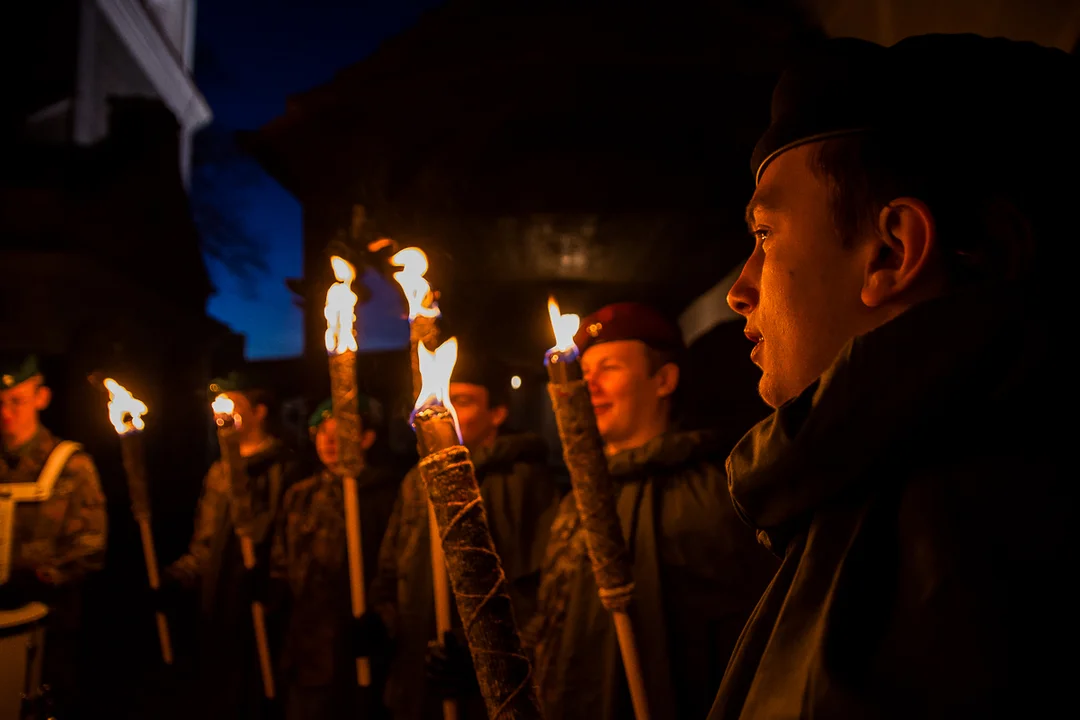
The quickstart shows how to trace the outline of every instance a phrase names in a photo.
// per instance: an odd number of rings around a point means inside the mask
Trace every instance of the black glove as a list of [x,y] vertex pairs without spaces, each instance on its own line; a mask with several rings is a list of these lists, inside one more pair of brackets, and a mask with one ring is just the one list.
[[425,670],[428,683],[443,698],[461,698],[478,690],[478,685],[470,651],[461,643],[453,632],[445,632],[442,645],[434,641],[429,642],[425,659]]
[[378,613],[373,611],[367,611],[359,617],[352,620],[351,633],[351,645],[354,657],[378,658],[388,654],[391,643],[387,627]]

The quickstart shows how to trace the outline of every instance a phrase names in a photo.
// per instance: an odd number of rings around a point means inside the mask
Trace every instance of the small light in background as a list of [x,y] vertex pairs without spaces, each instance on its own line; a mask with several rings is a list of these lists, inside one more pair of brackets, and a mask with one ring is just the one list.
[[516,390],[521,387],[522,381],[520,376],[514,375],[510,380],[510,382],[512,389]]

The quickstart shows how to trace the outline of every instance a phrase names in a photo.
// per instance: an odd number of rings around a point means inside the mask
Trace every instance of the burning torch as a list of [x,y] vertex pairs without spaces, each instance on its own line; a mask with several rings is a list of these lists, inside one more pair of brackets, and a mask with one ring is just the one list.
[[[410,361],[413,391],[419,398],[424,396],[422,376],[420,370],[420,347],[436,347],[438,339],[437,318],[442,314],[437,305],[435,294],[424,276],[429,266],[426,254],[417,247],[409,247],[399,251],[390,258],[390,264],[403,268],[392,275],[401,287],[407,300],[410,329]],[[446,632],[451,631],[450,594],[446,565],[441,542],[435,529],[437,524],[433,505],[429,502],[429,532],[436,620],[436,642],[441,644]],[[445,699],[443,705],[445,720],[454,720],[457,716],[457,706],[453,699]],[[425,454],[421,447],[421,457]]]
[[[250,488],[245,464],[240,452],[239,430],[244,419],[235,412],[235,403],[226,392],[218,395],[212,403],[220,449],[222,471],[229,481],[232,516],[236,533],[240,541],[244,566],[248,572],[252,572],[257,564],[252,536],[253,508]],[[269,699],[275,698],[275,686],[267,636],[264,605],[258,600],[252,600],[252,617],[265,696]]]
[[[127,479],[134,518],[139,526],[149,584],[154,591],[161,585],[151,526],[151,514],[148,492],[144,450],[141,432],[146,426],[142,416],[148,412],[148,407],[112,378],[105,378],[103,384],[109,393],[108,412],[109,418],[120,438],[123,465]],[[163,612],[159,611],[155,615],[163,661],[168,665],[172,664],[173,656],[167,618]]]
[[581,322],[577,315],[562,315],[554,298],[549,298],[548,308],[556,343],[544,356],[549,378],[548,387],[576,503],[585,534],[585,538],[601,602],[612,613],[636,719],[646,720],[649,716],[645,687],[633,628],[628,612],[634,589],[631,563],[616,508],[614,484],[611,480],[587,385],[583,379],[578,350],[573,340]]
[[[348,561],[351,593],[351,609],[354,617],[359,618],[366,610],[358,493],[356,477],[359,471],[361,451],[360,426],[356,369],[356,352],[358,348],[355,332],[355,305],[358,298],[350,287],[357,274],[352,264],[339,256],[332,256],[331,265],[337,281],[328,289],[324,312],[327,323],[325,345],[328,353],[333,412],[337,420],[339,457],[343,472]],[[367,687],[371,684],[370,658],[356,658],[357,679],[360,686]]]
[[429,533],[438,538],[445,555],[445,568],[453,585],[456,603],[473,660],[479,686],[491,720],[539,720],[540,712],[531,680],[531,666],[521,647],[503,569],[492,539],[469,451],[462,444],[455,411],[449,399],[449,382],[457,356],[457,338],[451,338],[433,352],[428,351],[424,343],[419,344],[418,366],[422,380],[422,388],[417,398],[413,418],[421,457],[419,470],[428,494],[434,518]]

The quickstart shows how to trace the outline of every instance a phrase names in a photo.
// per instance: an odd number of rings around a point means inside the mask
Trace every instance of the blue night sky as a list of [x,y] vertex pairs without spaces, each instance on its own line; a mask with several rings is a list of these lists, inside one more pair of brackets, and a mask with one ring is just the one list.
[[[214,132],[257,128],[284,112],[286,96],[326,83],[339,69],[364,59],[382,42],[412,25],[426,8],[440,3],[429,0],[385,0],[381,2],[312,0],[208,0],[198,5],[195,77],[214,114]],[[302,317],[283,281],[302,274],[301,210],[298,201],[248,159],[243,161],[255,167],[243,168],[252,179],[213,199],[223,205],[238,208],[238,219],[249,234],[260,241],[267,269],[245,285],[210,257],[206,259],[217,292],[208,305],[209,314],[245,335],[248,359],[279,358],[299,355],[302,350]],[[361,350],[400,347],[408,342],[408,325],[401,317],[400,290],[375,278],[365,278],[373,292],[373,301],[358,309]],[[207,191],[194,181],[193,194]]]

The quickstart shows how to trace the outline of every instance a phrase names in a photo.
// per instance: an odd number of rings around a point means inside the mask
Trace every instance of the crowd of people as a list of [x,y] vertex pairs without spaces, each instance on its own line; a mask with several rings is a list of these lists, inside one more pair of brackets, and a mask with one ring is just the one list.
[[[706,428],[681,428],[677,413],[684,345],[678,326],[651,306],[628,301],[602,307],[583,319],[575,340],[607,459],[636,586],[632,610],[650,718],[945,717],[1035,716],[1055,712],[1070,687],[1066,654],[1074,636],[1067,569],[1076,511],[1066,473],[1070,387],[1060,368],[1073,306],[1067,292],[1079,158],[1076,57],[1028,44],[966,36],[922,36],[887,47],[854,40],[828,40],[783,74],[773,96],[772,121],[752,155],[756,188],[746,213],[753,249],[727,300],[745,320],[762,399],[775,411],[734,445]],[[343,477],[333,405],[324,401],[308,421],[319,469],[302,478],[293,452],[268,431],[269,391],[239,374],[214,382],[234,400],[253,513],[254,570],[242,558],[226,469],[216,461],[205,475],[188,552],[165,567],[151,603],[166,615],[185,603],[199,604],[200,715],[209,718],[442,717],[448,700],[463,720],[487,715],[459,617],[437,638],[427,497],[416,468],[402,476],[362,456],[357,478],[368,608],[358,619],[351,612]],[[510,431],[509,383],[496,362],[465,346],[449,385],[463,443],[468,449],[545,718],[617,719],[635,716],[612,618],[600,600],[575,499],[552,476],[546,443],[536,434]],[[0,368],[3,451],[0,475],[0,599],[8,610],[39,601],[49,609],[44,676],[55,716],[65,720],[64,693],[72,671],[67,639],[79,629],[78,586],[103,563],[107,532],[105,503],[93,461],[78,445],[56,439],[38,420],[51,395],[34,358],[22,355]],[[250,615],[253,600],[263,605],[278,697],[268,702]],[[374,402],[360,398],[360,450],[371,449],[379,425]],[[358,687],[356,658],[371,659],[373,683]]]

